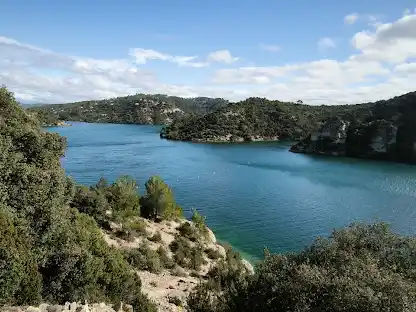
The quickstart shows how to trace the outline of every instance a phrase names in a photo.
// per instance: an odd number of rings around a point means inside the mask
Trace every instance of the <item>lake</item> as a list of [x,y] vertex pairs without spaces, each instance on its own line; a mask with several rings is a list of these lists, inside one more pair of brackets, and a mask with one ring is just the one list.
[[177,201],[189,217],[191,208],[196,208],[207,217],[207,222],[219,240],[228,242],[249,259],[254,260],[262,257],[263,249],[266,245],[272,252],[297,251],[311,243],[316,236],[328,236],[333,229],[347,225],[355,221],[386,221],[397,231],[404,234],[414,234],[416,230],[416,166],[342,158],[321,157],[290,153],[288,144],[283,143],[221,144],[200,144],[163,140],[159,138],[160,127],[152,126],[73,123],[73,127],[49,128],[48,131],[57,132],[68,138],[68,149],[62,163],[67,173],[80,183],[95,184],[102,175],[111,182],[121,175],[130,175],[139,182],[143,191],[145,182],[151,175],[159,175],[173,188]]

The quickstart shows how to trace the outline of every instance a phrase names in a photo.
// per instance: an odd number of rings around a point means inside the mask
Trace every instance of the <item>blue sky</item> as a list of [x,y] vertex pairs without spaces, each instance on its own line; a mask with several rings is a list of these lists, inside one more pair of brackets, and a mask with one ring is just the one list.
[[[367,82],[355,77],[340,85],[324,85],[314,88],[315,83],[307,80],[311,75],[290,71],[283,74],[270,74],[264,69],[312,63],[324,60],[344,62],[354,55],[366,54],[363,47],[352,44],[352,39],[359,33],[367,34],[374,39],[374,51],[387,43],[379,41],[377,35],[389,24],[393,26],[407,15],[405,32],[408,36],[415,19],[415,0],[381,1],[370,0],[334,1],[325,0],[307,1],[279,1],[275,0],[241,1],[118,1],[74,0],[70,1],[22,0],[3,0],[0,24],[0,36],[9,40],[6,44],[8,52],[2,57],[14,64],[7,74],[0,77],[22,100],[51,102],[117,95],[134,91],[154,93],[164,91],[186,96],[206,95],[226,97],[232,93],[231,99],[243,98],[252,94],[279,99],[279,94],[284,101],[298,96],[312,103],[316,101],[334,101],[333,96],[341,96],[348,92],[352,86],[376,85],[389,81],[391,77],[377,76]],[[99,72],[87,73],[57,64],[57,56],[63,58],[97,60],[123,60],[137,70],[151,74],[153,81],[141,86],[142,77],[135,76],[128,82],[108,77],[101,68]],[[88,93],[84,91],[68,96],[57,87],[66,79],[87,79],[89,84],[97,86],[97,92]],[[11,51],[12,46],[18,44],[53,51],[54,66],[36,63],[40,56],[26,56],[28,49]],[[415,55],[410,53],[395,61],[375,57],[374,61],[391,72],[396,66],[409,64],[412,68]],[[136,63],[131,51],[135,48],[164,54]],[[50,87],[18,82],[9,77],[29,75],[39,83],[55,79]],[[181,64],[172,59],[176,56],[196,57],[192,61],[207,62],[204,66],[197,67]],[[410,37],[397,48],[391,43],[386,49],[397,56],[392,49],[399,49],[415,42],[416,36],[410,32]],[[347,75],[358,70],[363,66],[355,64],[354,68],[339,68],[339,75]],[[358,100],[361,93],[365,93],[362,100],[367,100],[374,90],[366,92],[362,90],[346,102]],[[235,79],[247,75],[246,67],[262,69],[250,74],[260,78]],[[304,96],[298,92],[289,93],[294,78],[299,90],[308,89]],[[374,75],[374,64],[363,64],[371,69],[363,75],[369,79]],[[208,61],[209,54],[217,51],[227,51],[229,55],[220,54]],[[115,63],[110,70],[119,71],[125,64]],[[233,76],[228,83],[224,79],[224,73]],[[408,91],[409,86],[401,85],[398,91]],[[0,70],[7,70],[6,64],[2,64]],[[316,90],[322,90],[322,96],[317,94]],[[297,85],[304,83],[305,88]]]

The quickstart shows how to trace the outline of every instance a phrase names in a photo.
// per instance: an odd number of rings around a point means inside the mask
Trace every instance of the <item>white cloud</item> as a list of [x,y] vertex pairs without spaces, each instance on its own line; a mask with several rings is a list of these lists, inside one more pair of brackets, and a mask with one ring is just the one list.
[[404,16],[393,23],[387,23],[378,25],[373,32],[367,31],[360,32],[354,35],[351,42],[352,44],[361,54],[354,56],[354,58],[380,61],[395,64],[402,63],[411,58],[416,57],[416,14]]
[[326,38],[321,38],[318,42],[318,48],[321,50],[325,50],[332,49],[336,48],[336,43],[331,38],[325,37]]
[[344,17],[344,23],[348,25],[352,25],[353,24],[358,20],[359,15],[356,13],[351,13],[353,14],[349,14]]
[[277,45],[271,44],[260,44],[260,49],[265,50],[263,51],[275,52],[279,52],[281,49],[281,47]]
[[150,60],[155,60],[168,61],[177,64],[181,66],[188,66],[197,68],[201,67],[205,67],[209,65],[207,62],[191,62],[198,58],[198,56],[174,56],[156,51],[151,49],[147,49],[135,48],[136,49],[131,49],[129,54],[134,57],[135,57],[136,63],[140,65],[145,64]]
[[[249,60],[254,65],[241,67],[231,67],[238,58],[234,56],[227,50],[216,51],[202,56],[191,55],[174,55],[151,49],[138,48],[127,51],[125,58],[115,59],[99,59],[61,54],[8,38],[0,37],[0,83],[5,83],[22,101],[59,103],[77,100],[96,99],[132,94],[137,92],[152,93],[162,93],[186,97],[203,96],[222,97],[232,100],[237,100],[252,96],[257,96],[281,100],[302,100],[306,103],[321,104],[357,103],[385,99],[415,90],[416,72],[416,14],[409,14],[389,23],[379,23],[352,36],[351,43],[355,52],[343,59],[316,59],[310,61],[256,66],[255,60]],[[169,67],[168,72],[163,72],[164,66],[152,67],[155,62],[168,62],[177,66]],[[223,64],[222,68],[215,70],[208,66],[214,62],[218,65]],[[163,81],[160,77],[167,77],[171,82]],[[195,76],[189,76],[195,71],[199,73]],[[204,67],[204,71],[199,71],[199,67]]]
[[240,59],[231,55],[230,51],[226,50],[220,50],[213,52],[209,53],[207,59],[212,62],[220,62],[228,64],[232,63]]

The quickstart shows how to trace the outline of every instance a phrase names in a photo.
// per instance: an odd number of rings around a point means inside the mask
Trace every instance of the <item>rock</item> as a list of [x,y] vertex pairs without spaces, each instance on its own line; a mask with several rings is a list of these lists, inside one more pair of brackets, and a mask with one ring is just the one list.
[[216,245],[216,247],[218,251],[222,258],[226,259],[226,251],[224,247],[220,245]]
[[28,312],[40,312],[40,308],[31,306],[30,306],[25,310]]
[[41,304],[40,304],[39,308],[41,312],[48,312],[47,307],[48,309],[48,304],[44,303],[43,303]]
[[72,312],[76,312],[77,308],[77,303],[76,302],[72,302],[70,305],[70,311]]
[[70,307],[70,303],[68,302],[66,302],[64,306],[64,310],[69,311]]
[[122,229],[122,227],[114,222],[110,221],[108,225],[110,230],[114,232],[118,231]]
[[128,304],[124,304],[123,307],[123,311],[128,312],[133,312],[133,306]]
[[216,237],[214,233],[208,228],[207,227],[208,239],[211,242],[209,243],[215,244],[216,242]]
[[251,263],[245,259],[244,260],[243,258],[242,263],[245,267],[248,273],[252,275],[254,274],[254,269]]
[[17,307],[3,306],[5,307],[0,307],[0,311],[3,312],[24,312],[24,309],[21,307]]
[[50,305],[48,306],[47,307],[47,312],[62,312],[63,310],[63,306],[59,305]]

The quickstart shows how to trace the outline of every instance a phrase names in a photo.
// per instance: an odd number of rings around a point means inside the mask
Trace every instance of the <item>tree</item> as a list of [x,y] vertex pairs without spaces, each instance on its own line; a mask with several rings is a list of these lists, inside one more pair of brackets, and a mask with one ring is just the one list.
[[143,217],[156,219],[159,218],[168,219],[172,219],[182,216],[182,209],[176,204],[172,190],[159,176],[155,176],[150,178],[145,184],[146,193],[142,199],[141,204],[142,208],[141,212]]
[[[74,199],[74,183],[65,173],[60,164],[60,159],[64,154],[66,143],[65,139],[56,134],[41,131],[38,120],[24,111],[16,101],[12,93],[3,86],[0,90],[0,305],[22,305],[37,304],[41,299],[53,303],[61,303],[67,301],[104,301],[116,304],[122,302],[134,305],[136,311],[155,311],[154,307],[140,291],[140,280],[120,252],[108,246],[94,219],[84,213],[80,213],[78,209],[90,214],[100,214],[106,201],[105,197],[100,196],[100,191],[92,196],[89,189],[84,187],[78,188]],[[138,207],[137,191],[135,188],[136,199],[132,194],[133,184],[124,180],[113,189],[115,195],[114,203],[118,209]]]

